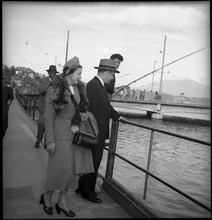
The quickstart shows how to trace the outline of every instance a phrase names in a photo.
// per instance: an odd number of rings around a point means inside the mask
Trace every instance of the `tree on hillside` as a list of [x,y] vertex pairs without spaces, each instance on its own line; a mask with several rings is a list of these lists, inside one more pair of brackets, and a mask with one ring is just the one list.
[[40,82],[41,81],[41,77],[39,75],[35,75],[35,79],[34,77],[35,81]]
[[13,65],[10,69],[9,74],[10,77],[16,74],[16,70],[14,66]]
[[6,66],[8,65],[4,65],[3,70],[4,73],[8,78],[9,76],[10,69]]

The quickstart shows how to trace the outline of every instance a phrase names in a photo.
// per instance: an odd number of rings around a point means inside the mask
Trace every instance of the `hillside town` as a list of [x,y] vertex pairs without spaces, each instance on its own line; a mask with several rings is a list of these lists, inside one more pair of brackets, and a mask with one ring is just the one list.
[[[183,93],[181,93],[177,96],[176,96],[169,94],[163,93],[161,94],[160,95],[158,91],[150,91],[143,89],[144,90],[135,89],[130,87],[127,89],[123,90],[119,93],[118,94],[114,93],[113,95],[113,99],[116,100],[121,100],[119,99],[125,100],[143,102],[158,102],[158,101],[170,103],[194,104],[204,105],[208,105],[211,101],[207,98],[188,97]],[[41,79],[42,78],[46,76],[44,74],[38,73],[29,68],[21,67],[7,67],[7,66],[3,64],[2,67],[2,72],[4,77],[6,77],[7,82],[12,88],[21,87],[22,87],[22,89],[23,93],[30,94],[38,94],[38,92],[37,87]]]

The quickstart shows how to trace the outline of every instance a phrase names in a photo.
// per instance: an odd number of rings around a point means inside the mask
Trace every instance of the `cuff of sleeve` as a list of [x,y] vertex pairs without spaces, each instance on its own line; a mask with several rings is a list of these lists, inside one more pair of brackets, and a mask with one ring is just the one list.
[[118,121],[120,121],[122,117],[121,115],[118,119]]

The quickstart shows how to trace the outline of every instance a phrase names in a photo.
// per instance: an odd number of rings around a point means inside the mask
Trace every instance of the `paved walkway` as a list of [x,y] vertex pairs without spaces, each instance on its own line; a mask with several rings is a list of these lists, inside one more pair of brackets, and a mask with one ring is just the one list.
[[[47,153],[42,146],[37,149],[34,146],[36,139],[35,135],[37,131],[37,122],[30,119],[22,109],[15,98],[9,110],[9,126],[3,141],[3,218],[6,219],[58,219],[71,218],[66,216],[62,213],[58,216],[54,208],[54,215],[50,216],[45,213],[39,203],[39,198],[42,192],[45,179],[46,168],[48,157]],[[76,212],[76,216],[73,218],[130,218],[130,216],[102,190],[98,197],[104,201],[100,204],[92,203],[82,198],[72,190],[68,194],[68,202],[72,210]],[[53,204],[56,204],[59,193],[56,192],[53,197]]]

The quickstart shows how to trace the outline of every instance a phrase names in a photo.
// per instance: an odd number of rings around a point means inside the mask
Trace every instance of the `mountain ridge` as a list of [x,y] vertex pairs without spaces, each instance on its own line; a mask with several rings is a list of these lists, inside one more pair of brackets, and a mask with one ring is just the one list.
[[[163,80],[162,87],[162,93],[166,93],[168,94],[177,96],[181,94],[182,93],[184,93],[184,96],[190,97],[205,98],[210,98],[210,87],[190,79],[182,79],[178,80]],[[150,83],[134,88],[136,89],[150,91],[151,85],[151,83]],[[155,81],[153,85],[153,92],[159,90],[159,86],[160,82],[159,81]]]

